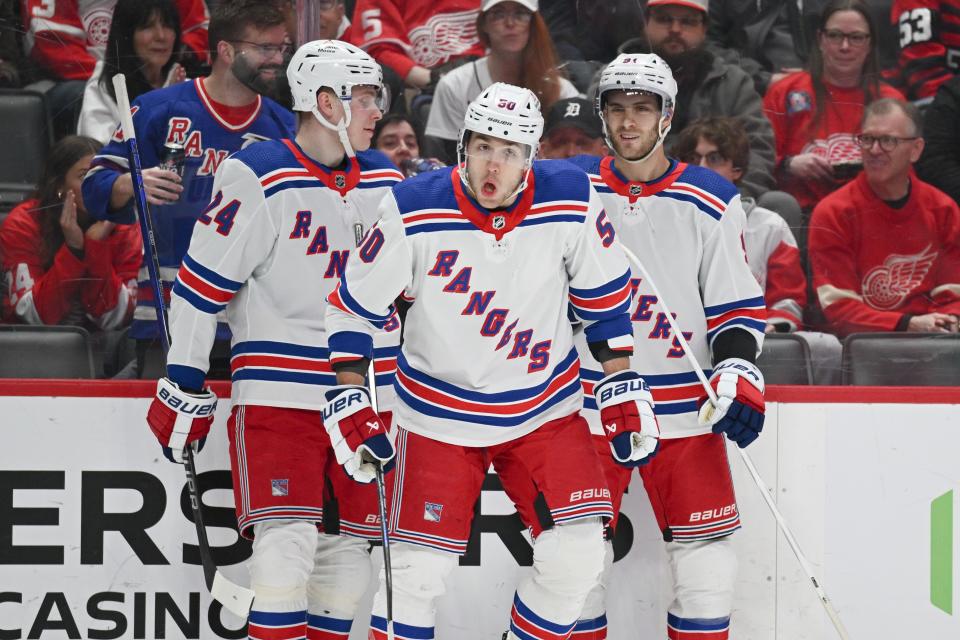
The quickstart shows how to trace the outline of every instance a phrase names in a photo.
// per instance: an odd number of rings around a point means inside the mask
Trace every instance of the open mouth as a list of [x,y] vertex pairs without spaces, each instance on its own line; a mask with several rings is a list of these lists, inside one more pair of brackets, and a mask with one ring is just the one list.
[[481,187],[481,194],[486,197],[491,197],[496,194],[497,190],[497,185],[493,182],[488,180],[483,183]]

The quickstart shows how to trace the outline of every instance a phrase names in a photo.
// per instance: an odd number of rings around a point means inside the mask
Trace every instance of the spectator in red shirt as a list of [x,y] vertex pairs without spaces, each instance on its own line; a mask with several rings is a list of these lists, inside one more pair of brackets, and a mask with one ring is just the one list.
[[805,211],[809,211],[819,200],[856,175],[862,165],[861,151],[854,141],[865,105],[879,97],[903,98],[900,93],[880,81],[877,51],[877,31],[870,10],[862,0],[830,0],[820,17],[815,44],[811,51],[807,70],[789,75],[771,86],[764,98],[764,111],[773,126],[776,143],[776,175],[780,188],[794,196]]
[[107,221],[96,222],[89,217],[84,206],[80,185],[101,143],[91,138],[69,135],[52,148],[38,189],[34,197],[18,205],[8,216],[0,229],[0,263],[7,294],[3,298],[0,316],[1,321],[41,325],[72,324],[109,329],[121,327],[130,320],[136,302],[136,277],[142,250],[141,237],[137,225],[117,225]]
[[813,269],[815,291],[831,330],[841,336],[863,331],[899,331],[957,333],[960,314],[960,208],[946,194],[915,177],[912,168],[924,149],[920,117],[915,106],[900,100],[882,99],[868,105],[857,141],[863,151],[864,169],[861,175],[823,200],[813,211],[809,239],[809,255]]

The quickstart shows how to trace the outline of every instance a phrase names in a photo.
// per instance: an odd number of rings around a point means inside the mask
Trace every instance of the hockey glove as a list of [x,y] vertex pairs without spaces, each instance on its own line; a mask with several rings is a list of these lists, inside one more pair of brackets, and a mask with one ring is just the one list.
[[149,408],[146,420],[162,446],[166,457],[173,462],[183,464],[183,448],[191,443],[197,442],[196,451],[201,449],[212,424],[217,404],[217,396],[208,389],[198,393],[189,393],[180,389],[178,385],[168,378],[163,377],[158,382],[156,395]]
[[395,452],[391,437],[382,419],[372,410],[369,391],[362,386],[344,385],[331,388],[325,394],[327,403],[321,411],[323,424],[329,436],[337,461],[354,480],[361,483],[369,483],[375,480],[375,464],[382,465],[384,474],[393,468]]
[[729,358],[717,364],[710,379],[710,383],[717,393],[718,399],[716,406],[712,405],[705,396],[700,399],[699,421],[701,425],[712,425],[713,433],[724,433],[741,448],[746,447],[756,439],[762,430],[765,416],[764,387],[763,375],[755,365],[739,358]]
[[605,434],[610,444],[613,457],[617,463],[630,468],[646,464],[651,460],[658,450],[660,433],[658,423],[653,410],[654,403],[649,388],[640,375],[632,371],[620,371],[605,377],[595,385],[595,396]]

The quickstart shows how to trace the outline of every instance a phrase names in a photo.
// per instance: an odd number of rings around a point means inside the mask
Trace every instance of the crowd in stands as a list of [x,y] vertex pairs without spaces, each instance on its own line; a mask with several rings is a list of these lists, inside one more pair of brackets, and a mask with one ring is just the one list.
[[[130,210],[132,188],[116,130],[120,115],[111,78],[124,73],[131,102],[150,107],[153,121],[136,116],[149,202],[159,210],[160,228],[193,223],[206,206],[216,165],[228,154],[262,137],[292,137],[294,118],[284,70],[298,42],[339,38],[365,49],[381,64],[390,95],[372,141],[407,177],[459,161],[459,132],[467,104],[495,81],[525,86],[538,94],[546,121],[539,157],[559,160],[581,154],[606,155],[608,146],[594,98],[599,71],[619,53],[656,53],[669,64],[678,83],[678,99],[665,149],[680,161],[709,167],[737,185],[748,220],[743,242],[750,267],[766,293],[769,332],[822,331],[841,337],[864,331],[958,333],[960,293],[960,0],[596,0],[441,0],[37,0],[0,3],[0,91],[42,93],[56,137],[33,195],[8,212],[0,211],[0,324],[80,325],[91,331],[135,329],[139,373],[148,368],[150,331],[137,328],[136,319],[150,324],[150,292],[141,269],[142,240],[137,225],[118,222],[117,211]],[[191,117],[165,92],[161,109],[151,92],[178,87],[199,100],[225,133],[217,142],[177,136],[176,122]],[[160,167],[171,141],[185,147],[189,162],[176,173]],[[161,247],[168,287],[187,247]],[[268,113],[269,124],[249,124]]]

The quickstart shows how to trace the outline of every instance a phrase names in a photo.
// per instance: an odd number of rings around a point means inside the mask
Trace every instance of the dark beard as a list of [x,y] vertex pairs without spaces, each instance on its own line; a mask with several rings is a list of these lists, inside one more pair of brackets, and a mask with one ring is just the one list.
[[702,47],[671,56],[656,51],[670,67],[678,86],[678,91],[671,131],[675,133],[681,131],[687,124],[687,116],[685,106],[690,104],[693,94],[701,87],[711,68],[714,60],[714,55]]
[[249,65],[242,56],[238,56],[232,65],[231,70],[239,82],[256,93],[270,97],[276,95],[277,91],[277,80],[281,76],[280,72],[276,75],[274,80],[268,80],[261,76],[259,72],[266,67],[255,68]]

